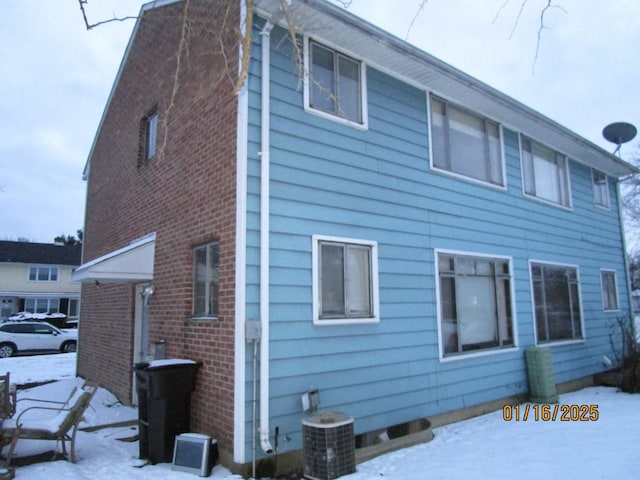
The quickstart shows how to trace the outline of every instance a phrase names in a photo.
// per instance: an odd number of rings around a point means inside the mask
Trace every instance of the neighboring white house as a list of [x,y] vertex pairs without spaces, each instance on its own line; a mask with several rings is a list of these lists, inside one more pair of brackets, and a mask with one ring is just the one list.
[[63,313],[73,319],[79,316],[80,285],[71,281],[71,271],[80,265],[82,246],[78,245],[71,246],[26,242],[0,241],[0,316],[3,321],[16,312],[25,311],[36,313]]

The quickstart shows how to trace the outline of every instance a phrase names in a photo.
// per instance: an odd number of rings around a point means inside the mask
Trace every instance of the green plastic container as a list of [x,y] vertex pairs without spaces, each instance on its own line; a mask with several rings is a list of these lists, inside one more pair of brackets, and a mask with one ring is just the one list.
[[558,403],[558,395],[554,375],[551,350],[549,348],[535,347],[526,349],[525,354],[528,374],[530,397],[530,401],[536,403],[547,404]]

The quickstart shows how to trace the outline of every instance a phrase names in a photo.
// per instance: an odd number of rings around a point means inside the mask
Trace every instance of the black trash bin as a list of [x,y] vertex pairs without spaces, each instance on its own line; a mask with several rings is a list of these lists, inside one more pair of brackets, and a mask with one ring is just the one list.
[[149,460],[152,464],[159,463],[171,463],[172,459],[174,442],[176,435],[190,431],[190,412],[191,394],[195,387],[196,374],[201,364],[188,360],[170,359],[145,363],[139,363],[134,366],[138,399],[139,423],[139,446],[140,458]]

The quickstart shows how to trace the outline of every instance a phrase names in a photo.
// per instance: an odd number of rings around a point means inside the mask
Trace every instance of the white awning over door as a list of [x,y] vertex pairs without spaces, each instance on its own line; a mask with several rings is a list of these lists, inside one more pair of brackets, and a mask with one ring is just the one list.
[[72,281],[83,282],[99,281],[104,282],[135,282],[153,280],[155,244],[155,233],[135,241],[125,247],[109,253],[84,264],[73,271],[72,276]]

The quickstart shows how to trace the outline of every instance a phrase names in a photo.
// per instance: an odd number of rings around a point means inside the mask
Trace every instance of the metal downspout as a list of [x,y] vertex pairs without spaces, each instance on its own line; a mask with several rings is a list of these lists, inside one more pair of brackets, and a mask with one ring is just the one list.
[[273,24],[267,21],[261,32],[261,144],[259,155],[261,159],[261,185],[260,248],[260,314],[261,330],[260,353],[260,423],[259,429],[261,449],[267,454],[272,454],[274,450],[270,443],[269,436],[269,402],[270,398],[269,383],[269,305],[270,301],[269,290],[270,283],[269,272],[269,256],[270,244],[269,240],[270,228],[269,220],[270,210],[270,71],[270,35]]

